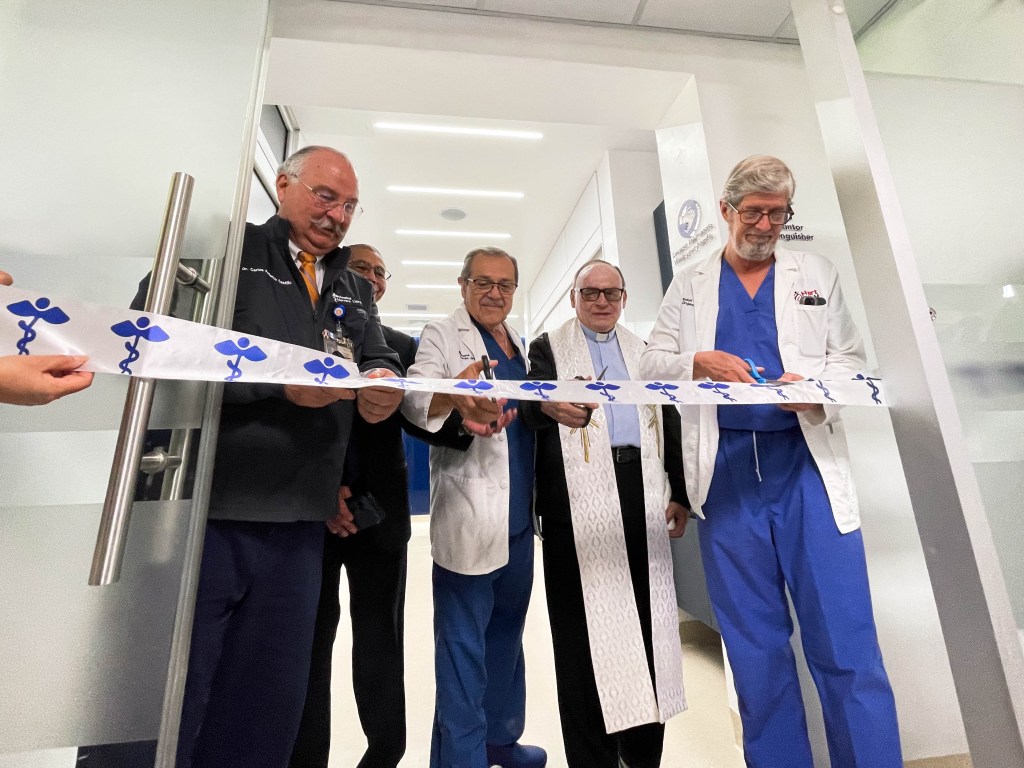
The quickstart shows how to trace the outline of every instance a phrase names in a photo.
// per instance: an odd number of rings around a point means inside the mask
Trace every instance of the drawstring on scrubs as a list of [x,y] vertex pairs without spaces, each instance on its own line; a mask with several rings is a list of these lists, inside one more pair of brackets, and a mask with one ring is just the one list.
[[753,448],[755,463],[755,473],[759,482],[763,482],[759,467],[759,461],[757,445],[757,431],[752,432]]

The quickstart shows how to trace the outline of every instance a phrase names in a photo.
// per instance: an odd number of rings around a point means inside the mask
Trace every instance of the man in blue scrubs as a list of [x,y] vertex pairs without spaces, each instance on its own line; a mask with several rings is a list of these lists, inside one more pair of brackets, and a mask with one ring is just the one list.
[[[683,406],[681,410],[685,472],[692,508],[700,517],[699,536],[709,592],[732,666],[742,722],[747,765],[762,768],[811,768],[813,762],[791,640],[793,626],[786,595],[787,588],[797,612],[804,652],[821,700],[832,766],[898,768],[902,762],[894,698],[882,662],[873,619],[858,512],[839,408],[814,404]],[[776,157],[752,156],[735,167],[724,187],[719,209],[730,230],[726,246],[708,259],[683,266],[666,295],[640,367],[644,378],[754,382],[748,358],[766,380],[848,378],[865,367],[863,344],[844,303],[835,266],[819,256],[775,247],[783,226],[791,217],[795,182],[789,169]]]
[[[544,749],[517,743],[525,728],[525,672],[522,637],[532,585],[534,549],[532,519],[534,437],[516,418],[516,403],[476,396],[454,396],[409,390],[402,413],[415,425],[435,433],[451,419],[460,420],[459,429],[474,436],[467,450],[432,445],[430,452],[430,497],[434,611],[436,699],[430,768],[543,768],[547,760]],[[448,317],[425,326],[410,377],[483,379],[481,357],[488,356],[496,378],[522,381],[526,376],[526,355],[519,335],[506,324],[519,278],[516,260],[500,248],[476,248],[466,256],[459,282],[464,302]]]

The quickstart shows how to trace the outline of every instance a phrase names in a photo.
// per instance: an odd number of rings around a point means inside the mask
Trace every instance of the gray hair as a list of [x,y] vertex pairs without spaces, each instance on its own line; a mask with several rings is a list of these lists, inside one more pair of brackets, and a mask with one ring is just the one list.
[[626,289],[626,283],[624,275],[618,266],[602,260],[595,259],[585,263],[579,268],[575,274],[572,284],[574,290],[579,282],[582,274],[587,270],[598,265],[604,265],[614,269],[619,274],[622,284],[622,289]]
[[383,256],[377,248],[371,245],[363,243],[358,244],[354,244],[349,247],[352,252],[358,249],[371,251],[383,260]]
[[723,188],[722,199],[737,208],[743,198],[751,194],[784,194],[791,204],[795,191],[795,180],[789,168],[778,158],[765,155],[753,155],[743,160],[733,168]]
[[343,153],[330,147],[319,145],[310,145],[298,150],[289,156],[278,168],[277,173],[279,175],[283,174],[297,179],[302,172],[306,161],[313,154],[320,151],[327,151],[339,156],[347,162],[351,164],[347,156]]
[[509,259],[512,263],[514,267],[514,280],[517,285],[519,281],[519,269],[517,260],[505,251],[495,246],[486,246],[473,249],[465,256],[460,278],[464,280],[469,278],[473,259],[478,255],[483,255],[495,257],[503,257]]

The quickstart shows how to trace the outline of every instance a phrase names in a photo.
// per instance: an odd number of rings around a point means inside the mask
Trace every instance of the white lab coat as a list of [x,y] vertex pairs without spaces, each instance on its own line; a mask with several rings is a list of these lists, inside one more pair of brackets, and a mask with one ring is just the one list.
[[[451,571],[468,575],[487,574],[508,563],[509,500],[509,463],[507,435],[503,432],[489,438],[475,437],[467,451],[434,446],[430,447],[430,528],[432,557],[437,564]],[[408,371],[408,377],[453,378],[487,352],[483,339],[464,306],[460,306],[447,318],[427,324],[423,329],[414,365]],[[411,391],[405,393],[401,410],[409,421],[431,432],[439,431],[450,411],[429,419],[428,412],[432,393]],[[518,334],[506,325],[510,337],[525,360],[526,353]]]
[[[836,268],[819,255],[775,248],[775,307],[779,348],[784,369],[808,378],[841,378],[851,372],[863,371],[866,365],[862,340],[843,300]],[[694,353],[715,349],[722,253],[721,249],[712,256],[684,266],[676,276],[664,298],[640,366],[644,379],[692,380]],[[825,406],[825,416],[815,411],[797,414],[804,437],[823,479],[838,529],[845,534],[860,526],[859,510],[851,475],[847,445],[838,406]],[[702,505],[706,501],[713,474],[718,446],[717,406],[680,406],[684,463],[688,495],[694,512],[703,517]],[[798,305],[793,294],[814,289],[828,302],[824,306]]]

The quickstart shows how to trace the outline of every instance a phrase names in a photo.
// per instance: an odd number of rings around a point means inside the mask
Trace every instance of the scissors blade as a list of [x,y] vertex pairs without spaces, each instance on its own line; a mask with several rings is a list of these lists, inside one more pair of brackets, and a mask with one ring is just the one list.
[[607,364],[598,375],[597,378],[598,381],[603,381],[605,375],[608,369],[608,368]]

